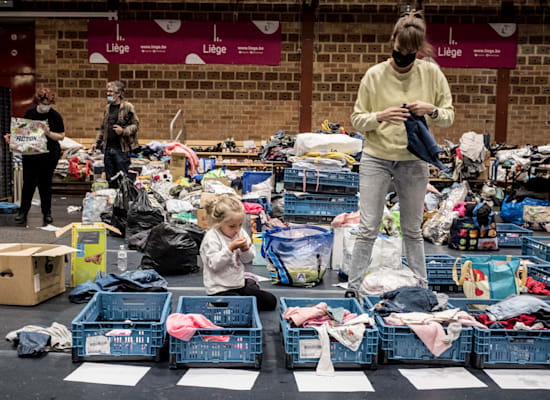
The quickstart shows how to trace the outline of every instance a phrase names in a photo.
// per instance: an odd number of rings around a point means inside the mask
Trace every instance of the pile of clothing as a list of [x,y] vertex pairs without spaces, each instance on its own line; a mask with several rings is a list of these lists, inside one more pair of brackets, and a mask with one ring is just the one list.
[[287,134],[280,130],[273,136],[272,140],[265,145],[259,156],[262,161],[287,161],[287,158],[292,154],[294,147],[295,137]]
[[532,186],[535,190],[538,183],[539,186],[541,179],[548,181],[550,178],[550,145],[543,146],[527,146],[517,149],[501,150],[496,152],[497,168],[497,181],[505,181],[508,174],[508,181],[515,180],[528,183],[528,189]]
[[462,326],[475,326],[485,330],[485,326],[468,313],[457,308],[449,310],[447,301],[448,297],[442,294],[437,294],[427,289],[418,287],[403,287],[383,294],[379,303],[373,306],[373,311],[380,315],[388,325],[401,326],[408,326],[435,356],[439,356],[452,347],[453,342],[459,338],[462,330]]
[[375,323],[373,319],[367,314],[362,314],[358,315],[349,311],[342,307],[329,307],[324,301],[318,304],[310,307],[288,307],[283,314],[283,319],[290,322],[291,328],[313,328],[317,331],[321,345],[321,353],[316,371],[317,375],[330,376],[334,376],[335,372],[332,364],[330,352],[330,336],[346,347],[353,351],[357,351],[362,342],[366,327],[372,327]]
[[536,330],[548,330],[550,327],[550,305],[544,301],[536,297],[528,295],[520,295],[503,300],[487,307],[485,311],[477,313],[476,318],[485,326],[490,329]]
[[152,141],[144,146],[136,150],[133,155],[135,157],[139,157],[140,153],[143,158],[151,160],[163,160],[164,151],[168,143],[164,142]]
[[[322,124],[320,130],[315,131],[315,133],[336,134],[342,134],[347,135],[353,138],[360,139],[364,144],[364,135],[358,132],[346,132],[344,128],[338,123],[327,122],[329,121],[325,120]],[[350,155],[357,161],[360,161],[362,153],[362,151],[358,152]]]
[[61,352],[70,351],[72,346],[72,335],[65,325],[53,321],[50,327],[46,327],[37,325],[28,325],[16,330],[9,332],[6,336],[6,340],[17,346],[17,353],[19,357],[36,357],[40,356],[45,352]]
[[97,292],[166,292],[168,284],[166,280],[154,270],[138,270],[134,271],[127,271],[120,275],[112,274],[105,275],[99,270],[94,282],[88,281],[78,285],[73,289],[69,295],[69,300],[74,303],[87,303],[93,296]]
[[531,277],[528,277],[526,282],[526,286],[529,293],[543,295],[550,295],[550,287],[548,287],[547,283],[542,281],[537,280]]

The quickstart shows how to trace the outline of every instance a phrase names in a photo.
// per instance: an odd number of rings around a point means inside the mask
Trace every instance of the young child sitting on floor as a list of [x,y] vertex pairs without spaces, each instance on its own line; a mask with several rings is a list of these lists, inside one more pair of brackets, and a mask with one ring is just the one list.
[[255,249],[249,236],[242,228],[246,216],[244,207],[237,196],[229,194],[223,194],[216,197],[206,205],[206,209],[211,227],[204,237],[200,250],[201,257],[203,264],[203,282],[208,295],[225,296],[256,296],[259,311],[275,310],[277,301],[275,296],[268,292],[261,290],[258,284],[253,279],[244,279],[244,264],[249,264],[253,261],[255,254]]

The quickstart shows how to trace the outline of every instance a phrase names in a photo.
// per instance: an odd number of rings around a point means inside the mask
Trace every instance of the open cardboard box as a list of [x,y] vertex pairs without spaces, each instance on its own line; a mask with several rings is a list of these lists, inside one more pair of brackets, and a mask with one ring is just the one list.
[[65,292],[65,256],[78,250],[63,245],[16,243],[10,244],[0,244],[0,304],[32,306],[42,302],[61,293]]
[[94,281],[98,271],[106,272],[106,229],[121,235],[121,232],[116,228],[110,225],[103,223],[96,223],[87,225],[79,223],[73,223],[60,228],[55,234],[57,239],[69,231],[72,231],[72,246],[77,252],[71,258],[71,286],[75,286],[89,280]]

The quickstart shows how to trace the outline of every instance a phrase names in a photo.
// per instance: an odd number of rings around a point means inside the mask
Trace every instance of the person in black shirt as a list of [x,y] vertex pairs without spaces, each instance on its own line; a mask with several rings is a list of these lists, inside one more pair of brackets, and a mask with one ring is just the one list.
[[[44,88],[37,90],[33,100],[36,105],[26,111],[24,118],[39,121],[47,121],[47,125],[43,124],[42,128],[44,129],[47,139],[47,145],[48,153],[23,156],[23,185],[19,212],[14,219],[18,224],[26,225],[27,215],[31,207],[32,199],[37,186],[39,191],[44,225],[53,224],[51,213],[52,191],[52,178],[59,159],[61,155],[61,148],[59,143],[64,137],[64,124],[61,115],[50,106],[55,103],[55,95],[51,90]],[[8,133],[5,137],[8,142],[10,138]]]

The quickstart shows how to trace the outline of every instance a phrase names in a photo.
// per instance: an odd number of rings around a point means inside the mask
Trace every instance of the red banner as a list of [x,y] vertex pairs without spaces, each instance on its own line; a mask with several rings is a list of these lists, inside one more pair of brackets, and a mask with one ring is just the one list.
[[428,25],[428,38],[434,49],[434,59],[441,67],[464,68],[516,68],[517,42],[518,33],[516,24],[459,24],[455,25],[443,24],[436,24]]
[[126,21],[90,20],[88,24],[88,50],[90,63],[118,63],[127,64],[132,63],[173,64],[234,64],[279,65],[281,50],[281,28],[278,21],[223,22],[192,22],[176,20],[154,20]]

